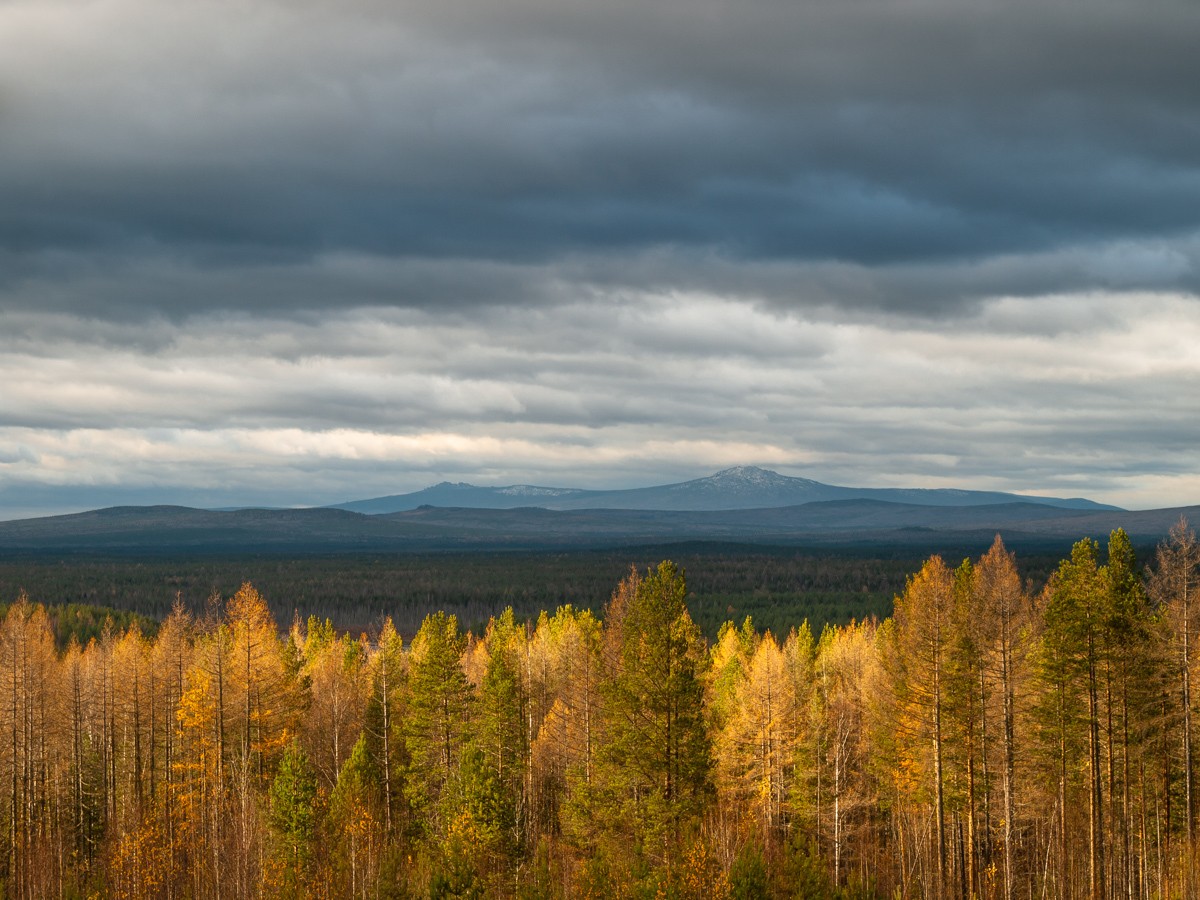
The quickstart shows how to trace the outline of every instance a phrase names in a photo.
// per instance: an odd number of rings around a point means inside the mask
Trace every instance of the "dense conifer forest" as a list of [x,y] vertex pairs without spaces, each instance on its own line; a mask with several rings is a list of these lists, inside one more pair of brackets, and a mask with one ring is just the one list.
[[[536,620],[540,612],[566,604],[599,611],[632,564],[642,570],[668,557],[687,572],[689,613],[711,641],[725,621],[751,615],[759,629],[783,634],[806,619],[819,631],[824,624],[891,615],[892,598],[903,589],[907,575],[921,565],[923,553],[906,548],[804,549],[732,544],[695,543],[607,550],[556,552],[507,552],[206,556],[189,557],[58,555],[0,556],[0,611],[22,591],[46,605],[114,606],[154,621],[167,618],[178,599],[190,613],[203,616],[212,593],[230,597],[247,580],[261,592],[276,620],[287,626],[294,617],[328,619],[340,630],[376,635],[386,616],[403,635],[415,634],[428,611],[440,609],[456,616],[461,629],[482,633],[489,620],[511,607],[516,618]],[[1069,544],[1022,552],[1022,574],[1041,586]],[[977,555],[991,542],[989,537],[960,548],[936,548],[946,559]]]
[[318,615],[281,624],[250,582],[194,611],[181,602],[151,632],[137,619],[111,619],[95,633],[70,629],[34,595],[15,598],[0,624],[0,877],[5,897],[695,897],[1149,898],[1197,895],[1194,697],[1200,546],[1182,521],[1143,569],[1123,531],[1114,532],[1105,547],[1083,539],[1035,591],[1001,541],[975,560],[926,559],[897,592],[891,617],[763,630],[752,617],[725,623],[709,641],[690,613],[684,569],[671,562],[627,569],[601,610],[565,605],[527,619],[506,609],[475,632],[442,610],[405,635],[389,618],[368,635],[344,630]]

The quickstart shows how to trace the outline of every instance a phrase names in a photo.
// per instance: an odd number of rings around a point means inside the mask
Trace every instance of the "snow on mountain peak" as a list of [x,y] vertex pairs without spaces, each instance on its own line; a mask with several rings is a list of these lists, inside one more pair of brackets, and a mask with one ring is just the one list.
[[707,481],[745,486],[767,488],[776,488],[791,485],[817,483],[808,479],[786,476],[771,470],[751,465],[743,465],[728,468],[720,471],[706,479]]
[[735,466],[717,472],[713,477],[714,479],[748,481],[754,482],[773,481],[783,478],[778,473],[755,466]]
[[495,489],[496,493],[507,496],[542,497],[557,497],[577,493],[577,489],[567,488],[556,488],[527,485],[514,485]]

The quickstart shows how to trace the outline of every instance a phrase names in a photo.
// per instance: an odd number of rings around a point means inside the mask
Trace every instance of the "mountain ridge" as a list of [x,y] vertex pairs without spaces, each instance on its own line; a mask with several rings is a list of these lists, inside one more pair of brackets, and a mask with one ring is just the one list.
[[913,505],[942,507],[986,505],[1011,502],[1031,503],[1066,509],[1120,511],[1121,508],[1081,498],[1064,498],[948,488],[859,488],[830,485],[811,479],[785,475],[755,466],[734,466],[711,475],[682,482],[638,488],[602,490],[525,485],[483,487],[463,482],[442,482],[414,492],[332,504],[327,507],[372,515],[382,515],[427,506],[470,509],[510,509],[533,505],[555,510],[612,509],[679,511],[706,511],[775,508],[835,500],[874,499]]
[[504,510],[425,507],[380,516],[323,508],[284,510],[250,509],[222,512],[174,506],[116,507],[60,516],[0,522],[0,554],[86,553],[206,555],[237,553],[276,555],[359,552],[494,551],[560,548],[589,549],[696,541],[801,546],[847,546],[918,549],[925,554],[972,544],[971,552],[986,547],[997,532],[1012,546],[1050,546],[1060,553],[1081,537],[1103,538],[1120,526],[1140,545],[1157,543],[1181,517],[1200,522],[1200,506],[1140,511],[1075,510],[1028,503],[941,507],[859,499],[817,502],[789,507],[686,512],[601,509],[557,511],[530,506]]

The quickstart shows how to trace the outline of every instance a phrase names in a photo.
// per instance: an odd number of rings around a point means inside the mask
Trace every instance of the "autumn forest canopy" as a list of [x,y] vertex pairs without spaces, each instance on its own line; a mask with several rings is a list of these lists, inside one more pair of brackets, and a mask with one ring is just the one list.
[[628,570],[601,611],[562,605],[526,619],[510,609],[471,629],[447,612],[432,612],[408,635],[388,620],[370,635],[341,630],[316,614],[282,629],[266,598],[249,582],[197,613],[178,603],[152,633],[134,616],[55,640],[63,628],[36,596],[15,598],[0,624],[0,877],[4,897],[711,897],[1138,898],[1192,896],[1199,890],[1194,710],[1200,545],[1182,521],[1148,560],[1139,561],[1124,531],[1113,531],[1106,546],[1082,539],[1037,591],[1000,538],[978,559],[927,558],[896,595],[892,615],[812,628],[807,620],[763,630],[751,617],[725,623],[710,641],[691,613],[685,569],[671,562]]

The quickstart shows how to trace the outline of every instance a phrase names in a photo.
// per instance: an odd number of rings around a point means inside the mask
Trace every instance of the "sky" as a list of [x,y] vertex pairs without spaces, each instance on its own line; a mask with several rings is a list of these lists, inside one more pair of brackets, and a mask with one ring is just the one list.
[[440,480],[624,488],[688,479],[744,463],[847,486],[957,487],[1085,497],[1136,509],[1200,503],[1200,4],[1188,0],[507,0],[0,0],[0,519],[132,503],[315,505],[416,490]]

